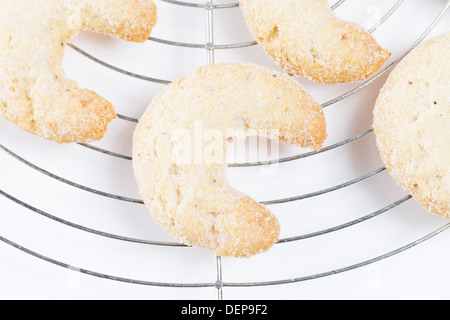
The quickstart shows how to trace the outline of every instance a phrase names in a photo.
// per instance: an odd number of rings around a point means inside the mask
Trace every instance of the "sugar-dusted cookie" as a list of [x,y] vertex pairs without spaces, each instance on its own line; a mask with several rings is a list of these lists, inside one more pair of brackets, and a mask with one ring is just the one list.
[[288,76],[258,65],[230,63],[205,66],[194,71],[187,77],[172,83],[154,99],[141,119],[134,134],[133,149],[133,164],[138,185],[142,196],[157,222],[161,224],[167,232],[184,244],[209,248],[220,256],[247,257],[267,250],[277,241],[280,229],[278,220],[269,210],[249,197],[237,191],[228,184],[226,178],[226,150],[240,138],[252,135],[263,135],[291,145],[320,149],[326,137],[326,124],[323,109],[302,88],[297,82]]
[[399,64],[389,77],[378,98],[374,113],[374,125],[379,149],[388,169],[396,181],[430,212],[450,218],[450,68],[450,32],[428,41],[415,49]]
[[66,78],[62,66],[62,60],[65,46],[69,40],[83,30],[89,30],[106,33],[121,39],[139,42],[146,41],[156,21],[156,6],[149,0],[0,0],[0,113],[8,120],[23,129],[44,138],[62,143],[71,142],[88,142],[102,138],[110,121],[116,117],[113,105],[92,91],[79,88],[76,82]]
[[241,7],[250,30],[269,56],[273,58],[278,65],[290,73],[308,78],[321,83],[344,83],[363,80],[375,73],[386,61],[390,57],[390,53],[379,45],[370,34],[357,25],[340,20],[333,13],[327,0],[240,0]]

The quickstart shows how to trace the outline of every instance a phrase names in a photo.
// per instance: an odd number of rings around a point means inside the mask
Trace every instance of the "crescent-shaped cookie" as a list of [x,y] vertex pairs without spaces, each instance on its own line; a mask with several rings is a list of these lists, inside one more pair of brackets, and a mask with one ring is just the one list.
[[65,76],[62,66],[62,61],[65,45],[82,30],[89,30],[106,33],[121,39],[138,42],[146,41],[156,21],[156,6],[149,0],[0,0],[0,113],[8,120],[22,129],[47,139],[61,143],[74,142],[84,143],[102,138],[110,121],[117,117],[113,107],[108,101],[91,91],[79,88],[76,82],[70,80]]
[[364,80],[376,72],[386,61],[390,57],[390,53],[381,47],[370,34],[357,25],[340,20],[333,13],[327,0],[240,0],[241,7],[248,25],[255,38],[269,56],[273,58],[277,64],[288,72],[297,75],[322,83],[344,83]]
[[139,122],[133,137],[133,165],[140,192],[155,219],[170,235],[187,245],[209,248],[219,256],[248,257],[267,250],[278,240],[280,228],[277,218],[266,208],[249,197],[237,191],[228,184],[226,178],[226,151],[238,138],[250,135],[263,135],[291,145],[320,149],[326,137],[326,123],[322,108],[302,88],[297,82],[288,76],[258,65],[230,63],[209,65],[199,68],[187,77],[172,83],[154,99]]
[[415,49],[402,60],[391,74],[379,95],[374,112],[374,127],[378,146],[383,160],[394,179],[421,204],[430,212],[450,218],[450,68],[450,32],[429,40]]

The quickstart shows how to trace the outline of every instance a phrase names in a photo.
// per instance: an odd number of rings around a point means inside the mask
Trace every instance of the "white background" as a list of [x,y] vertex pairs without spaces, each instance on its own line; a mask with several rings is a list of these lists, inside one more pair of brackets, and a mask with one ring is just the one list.
[[[39,254],[75,267],[124,278],[165,283],[214,283],[216,279],[215,259],[212,253],[205,249],[137,244],[103,237],[73,228],[45,217],[0,195],[0,236]],[[405,203],[375,218],[341,230],[312,238],[276,245],[267,253],[248,259],[222,258],[223,281],[227,283],[256,282],[300,278],[347,267],[372,259],[407,245],[446,225],[449,221],[428,213],[412,199]],[[449,299],[450,229],[435,237],[393,257],[346,272],[317,279],[273,286],[249,287],[224,287],[223,299]],[[103,197],[65,184],[25,165],[0,149],[0,190],[53,216],[90,228],[128,237],[158,241],[173,241],[153,220],[144,206]],[[122,283],[76,272],[37,258],[0,241],[0,299],[217,299],[216,288],[175,288]],[[231,184],[260,201],[272,200],[305,194],[341,184],[383,167],[376,147],[374,134],[370,133],[363,138],[332,151],[272,167],[233,168],[228,171]],[[65,179],[105,192],[140,199],[130,161],[105,155],[76,144],[60,145],[37,138],[0,119],[0,144],[35,165]],[[281,222],[282,238],[297,236],[331,228],[368,215],[406,196],[385,171],[360,183],[313,198],[270,206]],[[206,49],[184,48],[148,41],[144,44],[126,43],[106,36],[84,32],[72,42],[94,56],[120,68],[154,78],[173,80],[186,75],[195,68],[206,63]],[[149,103],[164,85],[132,78],[105,68],[67,47],[64,64],[67,75],[111,101],[119,114],[139,118]],[[393,53],[386,66],[406,52],[438,15],[446,3],[445,0],[405,0],[395,13],[373,33],[375,38]],[[326,146],[350,138],[371,128],[373,107],[378,93],[386,78],[386,73],[370,85],[347,98],[326,108],[329,136]],[[156,0],[159,11],[159,21],[152,35],[157,38],[198,44],[205,43],[205,9],[180,6]],[[392,0],[347,0],[335,11],[337,15],[370,29],[397,1]],[[215,44],[226,44],[252,41],[240,8],[214,10]],[[131,155],[131,139],[135,123],[117,119],[110,126],[106,137],[93,145],[125,155]],[[254,62],[278,69],[257,45],[245,48],[216,51],[216,62]],[[323,85],[297,79],[318,102],[323,103],[351,90],[360,84]],[[426,38],[450,31],[449,12]],[[310,151],[281,147],[281,157]],[[234,2],[215,0],[216,4]]]

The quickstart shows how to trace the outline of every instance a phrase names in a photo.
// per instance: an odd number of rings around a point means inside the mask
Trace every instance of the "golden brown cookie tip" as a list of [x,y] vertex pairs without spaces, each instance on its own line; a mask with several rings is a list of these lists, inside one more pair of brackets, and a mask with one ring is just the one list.
[[156,8],[151,0],[42,0],[38,1],[16,0],[0,0],[0,113],[8,120],[24,130],[46,139],[62,143],[76,142],[83,143],[101,139],[104,135],[111,120],[117,117],[112,104],[91,90],[79,88],[76,82],[67,79],[62,67],[62,61],[65,45],[81,31],[88,30],[105,33],[124,40],[143,42],[148,38],[156,22]]
[[158,223],[171,235],[184,244],[208,248],[220,256],[247,257],[266,251],[278,240],[280,229],[278,220],[266,207],[231,187],[226,180],[226,151],[230,149],[233,142],[252,135],[262,135],[288,144],[317,150],[321,148],[327,136],[325,117],[321,106],[310,97],[295,80],[286,75],[258,65],[231,63],[210,65],[199,68],[186,77],[174,82],[156,96],[140,120],[133,137],[133,166],[141,195]]
[[249,27],[258,42],[269,56],[281,67],[290,73],[323,83],[344,83],[364,80],[377,72],[390,56],[390,52],[382,48],[370,34],[357,25],[340,20],[333,13],[327,0],[241,0],[240,4]]

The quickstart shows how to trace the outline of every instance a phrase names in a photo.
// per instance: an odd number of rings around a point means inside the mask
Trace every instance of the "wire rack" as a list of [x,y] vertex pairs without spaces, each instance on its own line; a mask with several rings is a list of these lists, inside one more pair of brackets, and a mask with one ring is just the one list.
[[[133,285],[176,288],[215,288],[217,299],[222,300],[225,288],[233,288],[275,286],[297,283],[323,278],[360,268],[391,257],[418,245],[450,228],[450,223],[445,222],[442,226],[430,233],[393,250],[347,266],[306,276],[291,277],[279,280],[240,282],[228,282],[223,279],[224,266],[221,257],[214,257],[215,281],[200,283],[149,281],[117,276],[83,268],[55,259],[25,247],[0,235],[0,241],[29,255],[55,265],[87,275]],[[196,49],[204,49],[206,53],[206,63],[211,64],[215,62],[217,51],[257,46],[255,41],[242,42],[230,44],[217,44],[215,40],[214,15],[216,11],[239,7],[239,3],[217,4],[212,0],[207,0],[203,3],[195,3],[171,0],[158,0],[174,6],[191,7],[205,12],[206,42],[202,44],[172,41],[150,36],[149,41],[165,45]],[[69,227],[98,236],[131,243],[162,247],[185,247],[179,243],[167,241],[155,241],[123,236],[113,233],[104,232],[60,218],[36,207],[0,189],[0,194],[12,202],[37,214]],[[448,1],[419,37],[400,55],[381,69],[376,75],[332,99],[321,105],[325,109],[354,95],[383,77],[403,58],[414,48],[423,41],[443,18],[450,6]],[[66,185],[94,195],[137,205],[143,205],[143,200],[106,192],[72,181],[47,170],[27,159],[0,143],[0,149],[9,156],[39,173]],[[327,146],[319,151],[297,154],[270,160],[234,163],[229,164],[229,168],[245,168],[287,164],[304,159],[316,157],[351,144],[374,133],[370,128],[358,134]],[[297,242],[318,237],[354,226],[379,216],[411,200],[411,196],[406,195],[391,203],[368,214],[348,222],[330,227],[320,231],[280,239],[278,244]],[[260,202],[267,206],[293,203],[331,193],[361,183],[386,171],[383,166],[368,173],[351,180],[313,192],[309,192],[301,195]],[[154,78],[131,72],[108,63],[98,58],[72,43],[68,45],[75,51],[98,64],[114,71],[143,81],[165,85],[169,84],[171,80]],[[403,0],[393,1],[393,4],[369,30],[371,34],[382,26],[406,1]],[[80,144],[80,147],[131,163],[131,156],[88,144]],[[119,120],[133,124],[138,122],[137,118],[119,114]],[[343,4],[346,0],[339,0],[332,5],[334,11]]]

